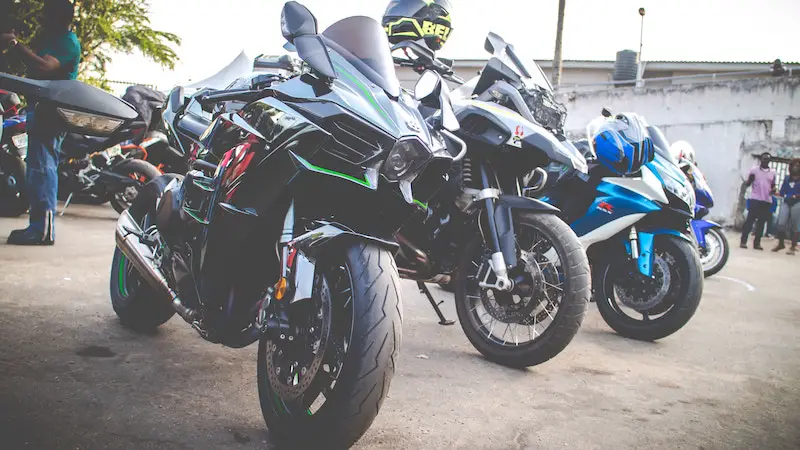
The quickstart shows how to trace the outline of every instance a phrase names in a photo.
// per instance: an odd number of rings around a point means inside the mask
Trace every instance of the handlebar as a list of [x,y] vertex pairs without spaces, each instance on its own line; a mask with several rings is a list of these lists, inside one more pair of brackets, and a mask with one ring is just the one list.
[[244,101],[251,100],[256,95],[260,94],[262,90],[240,89],[234,89],[230,90],[218,91],[211,93],[199,95],[196,99],[198,103],[205,107],[211,106],[217,103],[228,101]]
[[467,144],[462,140],[456,136],[456,135],[445,129],[440,129],[441,133],[446,137],[450,139],[460,146],[461,148],[460,152],[453,158],[453,162],[458,162],[466,156],[467,150]]

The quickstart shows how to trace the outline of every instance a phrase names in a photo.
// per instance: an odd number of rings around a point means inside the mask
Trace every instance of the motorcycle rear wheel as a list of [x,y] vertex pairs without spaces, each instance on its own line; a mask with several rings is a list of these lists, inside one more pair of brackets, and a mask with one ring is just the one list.
[[[299,315],[300,321],[311,319],[312,326],[304,325],[308,333],[300,333],[290,342],[263,335],[259,341],[257,375],[261,410],[271,436],[276,443],[291,448],[348,448],[364,434],[376,417],[390,386],[402,337],[401,299],[398,288],[399,278],[393,257],[388,251],[369,244],[358,243],[347,248],[341,261],[321,260],[317,262],[317,273],[323,274],[317,280],[313,298],[288,307],[303,308],[302,303],[315,302],[319,311],[315,322],[314,314]],[[312,358],[302,355],[309,350],[306,341],[315,331],[321,335],[312,339],[311,347],[316,350]],[[290,316],[290,323],[298,320]]]
[[127,160],[117,168],[111,169],[116,173],[134,178],[142,182],[140,187],[127,186],[122,192],[110,192],[109,196],[112,207],[120,214],[124,211],[129,208],[138,195],[143,185],[160,176],[161,172],[154,166],[146,161],[136,160]]
[[[515,213],[514,223],[518,244],[522,230],[532,230],[539,238],[531,250],[538,249],[537,264],[542,276],[538,286],[545,288],[535,291],[537,298],[520,296],[520,302],[505,302],[500,308],[500,297],[507,294],[484,290],[477,286],[476,275],[479,269],[474,260],[476,253],[486,252],[484,241],[479,235],[470,243],[464,253],[456,276],[455,287],[455,298],[457,314],[462,328],[470,343],[489,360],[509,367],[522,368],[540,364],[554,357],[566,348],[579,329],[586,312],[591,291],[590,269],[584,249],[576,235],[569,226],[556,216],[547,214]],[[520,335],[531,340],[519,342]],[[497,319],[494,315],[505,315],[504,319]]]
[[[674,333],[684,326],[693,316],[699,305],[703,289],[703,273],[699,258],[693,244],[677,236],[661,236],[655,239],[654,258],[660,258],[669,269],[669,274],[658,274],[662,266],[658,261],[654,261],[653,268],[656,280],[661,276],[669,276],[670,282],[663,299],[654,305],[636,310],[623,304],[615,288],[621,280],[629,285],[637,280],[645,281],[643,276],[631,272],[618,264],[605,264],[596,270],[595,298],[600,314],[609,326],[622,336],[638,340],[651,341],[661,339]],[[647,301],[641,297],[637,300]]]

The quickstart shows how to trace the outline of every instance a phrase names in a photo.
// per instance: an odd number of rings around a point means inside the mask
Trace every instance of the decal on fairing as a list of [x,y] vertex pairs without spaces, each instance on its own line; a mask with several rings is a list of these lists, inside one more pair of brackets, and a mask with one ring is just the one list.
[[520,148],[522,147],[522,140],[525,134],[524,129],[521,125],[517,125],[513,134],[509,140],[507,144],[515,147]]

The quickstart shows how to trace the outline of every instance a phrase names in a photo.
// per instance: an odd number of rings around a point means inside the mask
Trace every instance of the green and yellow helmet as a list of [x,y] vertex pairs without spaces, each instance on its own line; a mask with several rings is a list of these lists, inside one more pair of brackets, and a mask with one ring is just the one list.
[[424,40],[428,48],[435,51],[441,49],[452,31],[450,13],[452,8],[449,0],[391,0],[383,16],[382,23],[391,43],[395,44],[407,40]]

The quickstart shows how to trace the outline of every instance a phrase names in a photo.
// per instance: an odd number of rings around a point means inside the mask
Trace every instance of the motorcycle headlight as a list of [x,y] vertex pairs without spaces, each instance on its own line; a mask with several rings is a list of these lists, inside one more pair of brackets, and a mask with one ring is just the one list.
[[397,142],[389,153],[383,164],[382,172],[388,180],[393,181],[404,179],[409,181],[415,177],[420,169],[424,167],[428,161],[432,158],[432,153],[422,142],[416,139],[405,139]]
[[88,134],[109,135],[115,131],[123,124],[123,120],[111,118],[84,112],[58,107],[57,109],[64,121],[71,126],[85,130]]
[[664,176],[663,179],[665,188],[681,200],[688,206],[690,211],[694,211],[696,201],[694,191],[688,183],[682,183],[668,176]]

